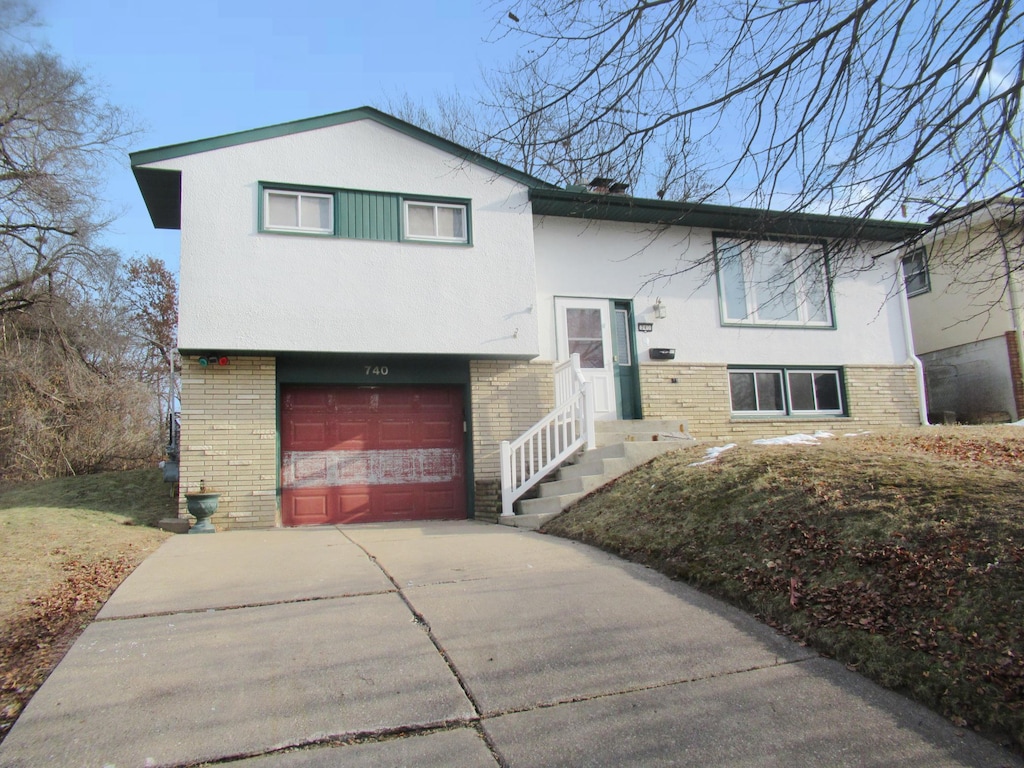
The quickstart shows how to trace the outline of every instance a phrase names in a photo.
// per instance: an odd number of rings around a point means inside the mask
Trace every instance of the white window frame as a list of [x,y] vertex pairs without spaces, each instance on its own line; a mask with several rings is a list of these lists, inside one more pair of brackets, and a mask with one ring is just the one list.
[[[269,232],[292,232],[323,235],[334,235],[335,229],[335,209],[334,194],[328,193],[302,191],[271,187],[263,187],[263,213],[262,230]],[[299,226],[295,227],[270,224],[270,195],[276,195],[294,197],[298,206],[299,220]],[[309,198],[326,199],[329,204],[328,216],[330,224],[327,228],[308,226],[302,226],[302,198]]]
[[[469,242],[469,228],[468,205],[463,203],[451,203],[414,199],[403,199],[403,239],[414,241],[456,243],[465,244]],[[434,232],[433,236],[412,234],[409,225],[409,206],[433,207],[433,226]],[[438,217],[437,213],[439,209],[451,209],[460,211],[462,217],[463,235],[459,237],[447,237],[438,234]]]
[[[908,298],[928,293],[931,289],[927,253],[925,246],[919,246],[902,259],[904,284]],[[923,276],[923,286],[913,291],[910,286],[911,278]],[[908,269],[908,265],[912,266],[912,269]]]
[[[777,417],[786,415],[785,405],[787,398],[785,389],[783,369],[751,368],[730,368],[728,372],[729,378],[729,393],[731,414],[739,416],[763,416]],[[755,406],[759,406],[761,398],[757,386],[757,374],[774,374],[778,379],[778,385],[782,392],[783,410],[771,409],[761,409],[757,407],[753,410],[732,410],[732,378],[733,374],[749,374],[753,376],[754,382]]]
[[[789,413],[796,416],[844,415],[842,387],[842,378],[838,369],[828,368],[820,369],[786,369],[786,400]],[[810,375],[812,379],[812,391],[816,407],[811,410],[797,410],[792,401],[792,394],[793,390],[791,378],[794,374],[799,375]],[[818,408],[818,392],[815,386],[815,376],[828,374],[834,377],[839,404],[837,409]]]
[[[784,367],[771,368],[751,367],[730,367],[728,371],[729,383],[730,413],[735,417],[788,418],[809,418],[828,416],[846,416],[843,392],[842,368],[824,367],[820,368]],[[777,377],[778,384],[782,389],[783,410],[770,409],[736,410],[732,408],[732,374],[749,374],[754,376],[755,405],[760,405],[760,394],[757,388],[757,374],[772,374]],[[799,410],[794,407],[792,400],[793,387],[790,376],[795,375],[811,375],[813,385],[815,376],[825,374],[835,376],[839,405],[838,409],[827,409]],[[814,393],[816,406],[818,401],[818,394],[815,388]]]
[[[770,239],[753,240],[716,235],[715,246],[721,322],[725,325],[822,328],[831,329],[835,327],[831,292],[824,244],[819,242],[807,242]],[[792,286],[796,312],[795,319],[778,319],[761,316],[760,309],[771,301],[771,296],[759,297],[759,293],[771,292],[772,288],[756,277],[760,254],[783,254],[784,259],[779,266],[790,272],[785,278],[785,286]],[[732,259],[739,258],[743,277],[743,293],[745,313],[743,317],[731,317],[728,299],[729,294],[724,267],[726,259]],[[811,298],[815,289],[823,295],[824,301],[821,307],[825,316],[816,320]]]

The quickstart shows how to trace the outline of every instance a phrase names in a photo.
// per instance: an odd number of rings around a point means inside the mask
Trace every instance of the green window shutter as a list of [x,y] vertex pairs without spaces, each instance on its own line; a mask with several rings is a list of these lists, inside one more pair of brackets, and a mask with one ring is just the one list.
[[401,212],[400,197],[394,194],[353,190],[341,190],[338,194],[339,222],[338,236],[346,238],[391,241],[398,241],[400,237],[399,225]]

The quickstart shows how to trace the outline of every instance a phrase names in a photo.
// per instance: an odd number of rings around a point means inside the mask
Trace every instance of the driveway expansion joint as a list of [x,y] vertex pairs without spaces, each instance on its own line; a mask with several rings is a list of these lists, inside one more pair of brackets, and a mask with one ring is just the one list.
[[394,594],[396,589],[386,589],[369,591],[348,593],[334,595],[287,599],[239,604],[223,606],[213,606],[162,611],[107,617],[98,617],[92,621],[98,624],[145,618],[155,618],[188,614],[202,614],[226,612],[250,608],[254,608],[305,603]]
[[358,542],[354,540],[343,531],[343,535],[363,551],[368,558],[394,586],[398,595],[413,616],[413,621],[422,627],[429,639],[456,680],[473,709],[474,715],[478,720],[481,716],[481,707],[477,698],[449,655],[433,632],[428,622],[421,612],[417,610],[396,580],[371,552]]
[[574,704],[663,689],[694,683],[727,678],[733,676],[805,663],[821,657],[817,655],[797,659],[783,660],[776,659],[776,663],[756,665],[741,669],[732,670],[689,678],[683,678],[657,683],[592,694],[586,694],[502,710],[495,710],[479,713],[482,722],[508,715],[552,708],[570,704]]
[[197,768],[201,766],[226,765],[255,758],[306,751],[322,748],[336,748],[371,743],[381,743],[416,736],[424,736],[463,728],[473,730],[484,737],[477,718],[456,718],[419,725],[405,725],[396,727],[336,734],[266,749],[192,761],[156,765],[152,768]]

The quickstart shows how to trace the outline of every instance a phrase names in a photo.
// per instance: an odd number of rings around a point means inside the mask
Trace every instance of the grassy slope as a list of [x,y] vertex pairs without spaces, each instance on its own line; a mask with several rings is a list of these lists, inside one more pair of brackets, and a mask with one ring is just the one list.
[[698,448],[665,455],[585,499],[544,528],[546,532],[576,538],[636,560],[723,597],[889,687],[906,692],[963,725],[972,725],[1024,750],[1024,431],[948,431],[828,440],[817,446],[744,446],[728,452],[712,464],[692,466],[703,454]]
[[159,470],[144,469],[20,484],[0,490],[0,636],[4,639],[0,647],[0,740],[30,697],[76,637],[123,578],[169,535],[153,527],[160,518],[175,514],[175,506]]

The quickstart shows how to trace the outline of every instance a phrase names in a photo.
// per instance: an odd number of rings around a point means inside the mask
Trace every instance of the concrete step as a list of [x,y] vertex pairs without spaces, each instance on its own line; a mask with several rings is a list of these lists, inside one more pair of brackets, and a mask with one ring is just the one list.
[[517,503],[520,515],[526,516],[550,513],[555,514],[559,513],[574,502],[584,496],[584,492],[575,492],[553,496],[546,496],[529,499],[522,499]]
[[555,496],[572,493],[587,493],[599,487],[605,482],[602,474],[592,474],[545,482],[539,484],[539,495],[542,497]]
[[682,421],[654,420],[614,420],[596,422],[595,433],[596,442],[600,446],[612,445],[623,442],[644,442],[690,440],[686,423]]
[[537,514],[502,516],[498,516],[498,523],[504,525],[531,530],[536,530],[549,520],[561,513],[560,511]]
[[577,463],[561,467],[557,473],[557,480],[545,481],[538,486],[539,495],[535,498],[519,500],[516,504],[516,515],[499,518],[499,523],[522,528],[536,529],[557,515],[580,498],[662,453],[695,443],[692,439],[664,440],[648,442],[627,442],[604,446],[584,452],[577,457]]

